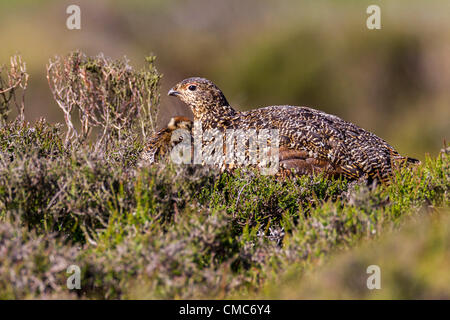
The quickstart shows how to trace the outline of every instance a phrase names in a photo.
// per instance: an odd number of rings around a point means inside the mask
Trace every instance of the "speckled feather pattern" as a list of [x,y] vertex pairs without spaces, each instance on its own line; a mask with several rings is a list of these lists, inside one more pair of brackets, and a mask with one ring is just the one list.
[[285,105],[281,106],[271,106],[244,112],[239,112],[231,107],[221,90],[209,80],[201,78],[190,78],[184,80],[172,88],[168,94],[176,96],[190,106],[193,112],[195,121],[201,121],[203,130],[216,129],[223,131],[227,129],[278,129],[280,140],[280,164],[282,169],[288,170],[292,169],[302,174],[310,174],[316,171],[324,171],[330,175],[342,175],[351,179],[365,178],[383,180],[387,180],[395,164],[410,162],[414,164],[417,160],[401,156],[396,150],[385,141],[376,135],[338,117],[312,108]]

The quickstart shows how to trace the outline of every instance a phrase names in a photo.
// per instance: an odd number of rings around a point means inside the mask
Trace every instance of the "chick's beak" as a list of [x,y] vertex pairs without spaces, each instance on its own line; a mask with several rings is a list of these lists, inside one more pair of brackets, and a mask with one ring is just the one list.
[[168,95],[171,96],[176,96],[180,95],[180,92],[177,91],[173,88],[169,90]]

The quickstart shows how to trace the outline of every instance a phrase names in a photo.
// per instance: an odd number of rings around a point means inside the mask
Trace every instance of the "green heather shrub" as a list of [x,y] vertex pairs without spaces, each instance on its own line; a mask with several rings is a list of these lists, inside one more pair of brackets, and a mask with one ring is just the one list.
[[[316,265],[302,274],[297,271],[298,266],[294,265],[290,267],[290,272],[286,272],[284,276],[268,283],[265,287],[252,298],[287,299],[450,299],[449,275],[450,247],[450,216],[448,212],[444,214],[420,214],[397,232],[388,232],[378,241],[370,241],[353,250],[338,253],[321,266]],[[381,271],[381,290],[368,290],[365,284],[369,275],[365,272],[367,267],[374,264],[379,266]]]
[[[388,185],[368,186],[363,182],[349,182],[345,180],[329,180],[321,176],[296,178],[282,181],[245,168],[232,174],[218,172],[216,168],[194,165],[178,166],[171,163],[136,166],[146,138],[154,129],[160,75],[154,67],[152,57],[144,71],[135,71],[123,60],[114,61],[101,56],[90,58],[76,52],[64,58],[55,58],[48,66],[51,86],[54,94],[61,88],[73,88],[64,95],[55,95],[56,100],[66,115],[66,127],[41,120],[32,125],[20,118],[7,121],[0,126],[0,298],[211,298],[265,296],[277,297],[278,291],[271,291],[271,284],[307,277],[315,266],[323,264],[338,252],[380,239],[413,220],[421,221],[431,216],[447,216],[450,200],[450,165],[448,147],[435,159],[428,158],[421,166],[399,170]],[[81,268],[81,290],[66,289],[67,267],[73,263]],[[72,118],[72,112],[79,113],[80,129]],[[138,103],[133,110],[122,110],[131,103]],[[394,297],[410,297],[400,294]]]

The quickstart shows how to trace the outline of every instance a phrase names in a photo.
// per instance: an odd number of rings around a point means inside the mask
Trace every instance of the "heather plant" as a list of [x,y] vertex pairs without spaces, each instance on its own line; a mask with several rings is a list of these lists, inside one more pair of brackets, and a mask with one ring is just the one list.
[[[66,143],[74,139],[83,142],[87,139],[94,128],[100,129],[96,141],[97,145],[111,143],[114,139],[122,140],[124,136],[134,135],[134,129],[139,128],[144,139],[154,132],[157,120],[158,89],[160,76],[156,71],[153,57],[146,57],[146,64],[142,70],[136,71],[130,66],[128,59],[115,60],[105,57],[101,54],[93,58],[76,51],[65,57],[56,57],[47,64],[47,77],[50,88],[57,103],[63,112],[67,128]],[[71,115],[78,110],[79,130],[75,128]]]
[[[6,120],[0,125],[0,298],[82,298],[95,299],[158,298],[205,298],[286,296],[273,288],[275,284],[295,279],[300,283],[319,265],[325,264],[342,251],[358,252],[360,244],[371,244],[415,221],[419,224],[431,217],[438,219],[448,214],[450,199],[450,163],[447,145],[436,159],[428,157],[419,167],[399,169],[389,185],[367,185],[363,182],[349,182],[344,179],[329,180],[322,176],[302,177],[280,180],[246,168],[226,174],[213,167],[196,165],[176,165],[170,162],[136,166],[146,138],[153,130],[157,112],[159,75],[153,65],[153,58],[147,60],[148,66],[142,71],[134,71],[125,60],[113,60],[100,56],[90,58],[77,51],[66,57],[53,59],[48,66],[50,87],[65,116],[65,125],[51,124],[42,119],[33,124],[18,119]],[[81,268],[81,290],[70,290],[66,287],[67,267],[74,264]],[[421,297],[430,293],[450,297],[448,286],[438,290],[431,280],[424,285]],[[78,129],[73,115],[78,115],[81,125]],[[439,251],[446,255],[441,243],[438,237]]]
[[65,289],[65,272],[68,266],[74,263],[78,250],[75,246],[65,246],[52,235],[38,235],[33,231],[29,231],[17,224],[11,224],[7,222],[0,222],[0,299],[30,298],[34,298],[38,296],[50,298],[53,296],[61,298],[73,298],[74,294]]
[[9,112],[11,111],[11,105],[14,104],[17,110],[18,115],[17,116],[18,120],[23,122],[25,118],[25,92],[27,88],[29,76],[26,70],[26,64],[18,54],[10,58],[10,67],[0,66],[0,124],[4,125],[7,121]]

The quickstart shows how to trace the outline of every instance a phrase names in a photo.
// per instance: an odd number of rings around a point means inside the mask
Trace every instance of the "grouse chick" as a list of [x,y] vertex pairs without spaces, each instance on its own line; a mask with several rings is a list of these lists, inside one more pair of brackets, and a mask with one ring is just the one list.
[[189,118],[178,116],[171,119],[166,127],[160,130],[153,135],[146,144],[146,146],[141,158],[143,163],[150,164],[157,162],[164,157],[168,155],[175,145],[181,142],[182,138],[180,135],[179,139],[172,140],[172,134],[175,130],[179,129],[183,129],[191,132],[193,123]]

